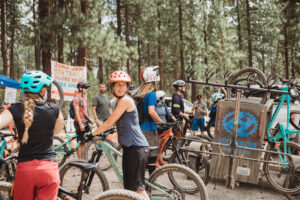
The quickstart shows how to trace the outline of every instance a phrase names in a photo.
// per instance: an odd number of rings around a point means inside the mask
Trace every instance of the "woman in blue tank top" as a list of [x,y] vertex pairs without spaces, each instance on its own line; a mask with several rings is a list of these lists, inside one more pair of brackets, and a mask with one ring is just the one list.
[[120,71],[116,71],[111,74],[109,79],[113,93],[117,100],[116,107],[114,111],[106,121],[92,133],[94,136],[103,132],[108,129],[116,123],[118,134],[118,139],[123,148],[123,158],[122,163],[124,184],[124,188],[130,190],[134,191],[138,193],[147,199],[149,199],[144,187],[144,179],[146,166],[148,158],[149,150],[149,146],[147,141],[145,137],[140,128],[138,118],[138,113],[133,99],[125,93],[128,91],[128,86],[131,81],[130,76],[126,72]]

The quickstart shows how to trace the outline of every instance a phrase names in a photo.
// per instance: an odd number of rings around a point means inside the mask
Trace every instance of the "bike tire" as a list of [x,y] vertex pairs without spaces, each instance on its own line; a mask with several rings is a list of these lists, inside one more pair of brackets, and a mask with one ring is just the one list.
[[56,86],[59,92],[60,98],[58,101],[59,101],[58,104],[59,107],[61,108],[63,106],[64,102],[64,95],[63,90],[58,81],[55,80],[51,83]]
[[[84,159],[87,161],[91,158],[93,151],[97,150],[96,149],[96,143],[101,141],[101,138],[99,137],[95,137],[94,139],[88,142],[84,150]],[[112,167],[105,153],[103,152],[99,160],[99,168],[104,171],[105,171],[111,168]],[[110,144],[110,145],[118,150],[122,149],[120,145],[116,146],[116,144],[112,141],[110,139],[106,138],[105,141],[106,142]],[[115,159],[117,159],[117,156],[115,156]]]
[[12,183],[8,182],[1,181],[0,184],[0,200],[11,200],[11,198],[9,194],[10,194]]
[[[149,178],[149,182],[175,197],[177,197],[173,199],[193,199],[208,200],[208,193],[205,185],[203,181],[196,172],[189,168],[183,165],[175,164],[167,164],[160,167],[153,172]],[[163,194],[157,190],[156,190],[148,185],[146,185],[146,191],[150,194],[150,198],[158,196],[162,198]],[[170,173],[176,173],[176,176],[172,175],[177,179],[181,178],[183,179],[179,181],[177,180],[175,185],[170,181],[169,176]],[[190,192],[189,187],[188,183],[192,183],[192,188],[198,190],[192,195],[188,193]],[[176,185],[180,183],[183,185]]]
[[[205,157],[209,159],[211,158],[211,154],[207,153],[207,154],[204,152],[212,152],[213,146],[212,144],[204,143],[203,142],[200,146],[200,149],[199,149]],[[186,137],[191,139],[198,140],[200,144],[202,142],[200,141],[212,142],[213,140],[213,139],[205,135],[194,135],[196,136],[192,136]],[[193,142],[198,142],[196,141],[192,141],[187,139],[185,143],[186,146],[191,146],[189,145]]]
[[[232,75],[229,81],[230,84],[237,84],[237,82],[244,80],[246,80],[245,74],[246,76],[248,72],[249,73],[255,74],[259,77],[256,77],[255,81],[256,83],[260,83],[260,87],[266,86],[267,84],[267,79],[263,72],[257,68],[249,67],[241,70]],[[231,98],[232,92],[233,89],[229,88],[227,90],[227,94],[228,98]],[[263,98],[267,98],[268,94],[269,93],[265,93],[267,92],[263,93]],[[260,80],[259,81],[259,82],[256,81]]]
[[[290,195],[296,194],[300,192],[300,182],[295,185],[290,182],[298,173],[296,175],[296,171],[290,167],[288,168],[290,169],[285,169],[278,164],[278,165],[268,163],[264,163],[264,171],[266,175],[266,177],[268,181],[275,190],[283,194],[292,194]],[[291,156],[292,155],[300,155],[300,145],[294,142],[288,141],[286,143],[287,147],[290,151]],[[280,160],[278,159],[278,155],[270,153],[266,153],[265,158],[265,160],[280,163]],[[281,144],[280,149],[284,148],[283,147],[281,142]],[[282,176],[286,175],[287,176],[283,177]],[[289,162],[291,162],[290,159]],[[299,176],[300,178],[300,173]]]
[[55,149],[55,147],[59,146],[64,143],[63,139],[57,136],[53,136],[53,147],[56,153],[56,160],[58,164],[59,167],[61,167],[65,162],[67,158],[67,156],[65,153],[64,155],[57,153],[60,152],[65,152],[66,154],[67,150],[67,146],[65,144],[59,149]]
[[213,122],[213,121],[214,120],[210,119],[207,125],[206,130],[208,137],[210,137],[212,140],[214,138],[212,134],[212,130],[214,129]]
[[[182,163],[186,163],[188,167],[189,167],[195,171],[201,178],[206,186],[209,180],[209,168],[210,166],[206,157],[201,154],[202,153],[196,154],[191,152],[187,152],[187,158],[189,161],[190,162],[181,161]],[[180,163],[176,155],[176,152],[174,152],[170,158],[168,163],[173,163],[180,164]],[[191,162],[191,156],[193,156],[194,154],[197,158],[196,157],[196,162],[194,163]],[[174,184],[176,184],[175,178],[170,173],[170,177],[169,177]],[[191,193],[193,192],[191,189]]]
[[[61,185],[65,188],[70,191],[74,194],[78,194],[78,189],[80,184],[82,173],[84,173],[83,169],[75,166],[71,166],[68,162],[60,171],[60,173]],[[87,200],[91,200],[95,198],[99,193],[105,191],[109,189],[109,185],[106,177],[102,170],[97,167],[90,170],[94,172],[95,172],[94,175],[92,183],[90,187],[94,187],[83,191],[83,194],[82,199]],[[87,163],[85,160],[76,160],[76,162],[80,162]]]
[[96,200],[145,200],[145,198],[144,198],[140,195],[135,192],[129,190],[121,189],[115,189],[113,190],[109,190],[102,193],[98,195],[95,199]]
[[[288,194],[285,196],[290,200],[300,200],[300,193],[296,193],[298,194],[292,194],[294,195]],[[295,163],[296,170],[300,168],[300,160],[296,160],[298,161]]]

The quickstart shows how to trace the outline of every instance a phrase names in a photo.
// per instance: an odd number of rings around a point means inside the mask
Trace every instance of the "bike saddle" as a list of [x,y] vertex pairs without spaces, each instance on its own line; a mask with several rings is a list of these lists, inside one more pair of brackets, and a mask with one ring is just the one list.
[[59,186],[59,190],[58,193],[62,193],[67,195],[72,196],[75,194],[73,193],[67,189],[61,186]]
[[89,170],[97,167],[98,165],[98,163],[91,163],[76,161],[72,161],[74,162],[70,162],[69,165],[78,167],[84,170]]
[[158,146],[149,146],[149,150],[152,151],[158,149]]

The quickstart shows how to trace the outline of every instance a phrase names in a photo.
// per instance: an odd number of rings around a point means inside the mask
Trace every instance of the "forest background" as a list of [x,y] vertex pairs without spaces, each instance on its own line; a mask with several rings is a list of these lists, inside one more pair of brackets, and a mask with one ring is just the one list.
[[[111,72],[118,69],[127,71],[133,79],[133,85],[137,87],[140,83],[139,75],[144,66],[159,65],[161,80],[157,85],[157,89],[165,90],[169,96],[173,91],[171,84],[177,79],[187,79],[186,69],[190,67],[196,71],[192,78],[198,80],[203,80],[205,69],[212,69],[216,72],[212,81],[223,81],[225,71],[233,72],[246,67],[255,67],[261,70],[268,76],[272,75],[278,78],[299,78],[300,70],[300,0],[145,0],[1,0],[1,46],[0,73],[19,81],[25,71],[36,69],[51,74],[50,60],[54,60],[69,65],[86,66],[88,70],[88,81],[92,86],[89,92],[89,100],[98,92],[98,82],[108,83],[108,78]],[[208,99],[212,92],[212,88],[188,84],[186,99],[193,101],[197,94],[202,94]],[[1,102],[3,98],[3,89],[1,94]]]

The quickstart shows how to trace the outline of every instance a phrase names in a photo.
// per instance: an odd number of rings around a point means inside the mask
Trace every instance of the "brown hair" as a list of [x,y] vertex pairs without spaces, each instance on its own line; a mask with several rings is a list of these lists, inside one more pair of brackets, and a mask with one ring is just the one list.
[[139,97],[144,98],[149,92],[154,91],[155,87],[155,83],[153,82],[146,83],[144,81],[134,95],[134,97]]
[[[26,143],[27,143],[29,136],[28,131],[32,124],[34,115],[35,105],[35,100],[37,100],[41,98],[38,94],[34,93],[25,93],[25,99],[23,103],[24,108],[23,121],[23,122],[25,126],[25,130],[21,141],[23,144]],[[44,90],[46,90],[46,88],[42,88],[41,91]]]

